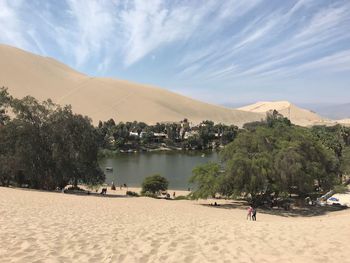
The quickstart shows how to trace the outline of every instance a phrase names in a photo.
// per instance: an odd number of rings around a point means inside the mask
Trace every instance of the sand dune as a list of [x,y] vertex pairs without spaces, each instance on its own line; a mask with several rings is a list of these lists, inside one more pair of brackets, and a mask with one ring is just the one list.
[[338,120],[333,121],[338,124],[340,124],[346,126],[350,126],[350,119],[342,119]]
[[323,118],[317,114],[309,110],[304,109],[298,107],[291,103],[287,101],[276,101],[274,102],[258,102],[254,104],[238,108],[238,110],[241,110],[249,112],[261,113],[265,113],[272,110],[276,110],[285,117],[289,118],[292,123],[303,126],[310,126],[318,124],[331,124],[331,121],[325,118]]
[[258,222],[246,221],[246,212],[242,209],[225,209],[203,206],[204,201],[171,201],[146,198],[109,198],[89,196],[81,196],[4,188],[0,187],[0,262],[177,262],[349,262],[350,236],[349,211],[343,211],[315,217],[282,217],[258,212]]
[[55,102],[61,104],[71,104],[75,112],[90,116],[95,123],[112,118],[118,121],[143,121],[147,123],[154,123],[160,121],[179,121],[186,118],[195,123],[207,119],[228,124],[235,124],[240,126],[247,122],[255,121],[264,118],[264,114],[256,113],[249,113],[204,103],[160,88],[121,80],[90,77],[76,71],[53,59],[32,54],[19,49],[4,45],[0,45],[0,73],[1,85],[8,87],[10,92],[16,97],[20,98],[29,94],[41,100],[50,98]]

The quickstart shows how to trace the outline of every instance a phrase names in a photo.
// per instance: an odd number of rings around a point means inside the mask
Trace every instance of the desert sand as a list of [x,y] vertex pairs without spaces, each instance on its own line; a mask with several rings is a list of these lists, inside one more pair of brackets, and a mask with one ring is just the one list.
[[194,125],[204,120],[211,120],[217,123],[234,124],[240,127],[249,122],[263,120],[267,112],[274,109],[289,119],[295,124],[302,126],[321,125],[349,124],[349,120],[339,120],[335,121],[324,118],[309,110],[301,108],[287,101],[268,102],[268,101],[259,102],[236,109],[201,102],[161,88],[117,79],[94,77],[83,74],[51,58],[33,54],[20,49],[5,45],[0,45],[0,86],[8,87],[9,91],[14,97],[19,98],[29,95],[41,100],[51,99],[56,103],[63,105],[70,104],[75,112],[89,116],[96,125],[99,120],[105,121],[112,118],[118,121],[142,121],[152,125],[158,122],[177,122],[187,117]]
[[258,211],[258,222],[247,221],[245,209],[239,208],[212,207],[203,205],[209,201],[174,201],[145,198],[114,198],[90,196],[83,196],[27,190],[4,188],[0,187],[0,262],[350,262],[348,254],[350,247],[350,211],[345,210],[312,217],[285,217],[266,214]]
[[204,120],[208,120],[241,126],[245,123],[263,119],[266,114],[245,112],[205,103],[159,88],[148,85],[138,84],[123,80],[92,77],[82,74],[51,58],[43,57],[6,45],[0,45],[0,86],[8,87],[9,91],[14,97],[19,98],[29,95],[41,100],[51,99],[61,105],[70,104],[75,112],[89,116],[97,124],[99,120],[103,121],[113,118],[117,121],[141,121],[151,124],[168,121],[177,122],[185,118],[194,123],[198,123]]
[[301,108],[287,101],[276,101],[272,102],[268,101],[262,101],[264,102],[259,102],[239,108],[237,109],[249,112],[262,113],[266,113],[272,110],[276,110],[285,117],[291,120],[292,123],[302,126],[310,126],[318,124],[329,124],[332,122],[327,119],[322,117],[315,113],[309,110]]
[[346,126],[350,126],[350,119],[341,119],[339,120],[335,120],[335,124],[336,123]]

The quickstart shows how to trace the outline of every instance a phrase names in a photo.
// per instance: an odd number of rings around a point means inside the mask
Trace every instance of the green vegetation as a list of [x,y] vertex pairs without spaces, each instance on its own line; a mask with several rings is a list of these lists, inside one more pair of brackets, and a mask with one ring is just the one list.
[[[276,197],[286,197],[292,194],[304,197],[315,191],[325,192],[329,190],[335,185],[340,183],[341,167],[342,160],[339,156],[339,150],[336,143],[329,144],[330,138],[326,143],[315,135],[315,130],[292,125],[288,119],[284,118],[275,111],[267,117],[266,121],[249,124],[245,126],[245,130],[240,131],[236,139],[224,148],[221,154],[222,163],[224,172],[220,172],[220,166],[216,164],[207,164],[193,169],[193,175],[190,181],[196,184],[197,188],[192,194],[195,198],[205,198],[214,196],[218,194],[225,197],[238,196],[244,196],[249,198],[254,202],[260,202]],[[328,134],[331,138],[337,136]],[[345,141],[344,137],[338,137]]]
[[99,147],[101,148],[101,156],[109,155],[114,152],[122,152],[145,151],[157,150],[166,148],[172,150],[196,150],[213,149],[221,147],[233,141],[238,132],[238,127],[231,125],[229,126],[221,124],[215,124],[211,121],[204,121],[195,127],[185,119],[178,123],[158,123],[155,125],[148,125],[142,122],[129,122],[116,124],[114,120],[111,119],[105,122],[100,121],[97,130]]
[[139,197],[139,194],[135,192],[131,191],[127,191],[126,194],[126,195],[135,197]]
[[343,194],[348,192],[349,190],[347,186],[342,184],[343,185],[336,185],[334,188],[334,192],[336,193]]
[[203,198],[205,199],[209,197],[215,197],[216,194],[220,192],[221,185],[220,168],[219,164],[213,163],[209,163],[196,167],[193,171],[193,175],[188,182],[197,184],[197,190],[191,194],[191,197],[196,199]]
[[[311,128],[304,128],[294,125],[276,111],[271,112],[264,121],[245,124],[242,130],[233,125],[215,124],[211,121],[204,121],[195,127],[186,119],[178,123],[158,123],[154,125],[148,125],[142,122],[115,123],[113,119],[99,123],[98,127],[93,127],[89,118],[73,113],[70,106],[60,107],[49,100],[40,102],[29,96],[22,99],[13,99],[5,88],[0,88],[0,185],[7,186],[11,185],[50,190],[63,187],[70,183],[76,188],[80,182],[92,187],[104,182],[105,176],[98,166],[97,157],[107,156],[122,151],[149,150],[162,148],[192,150],[222,148],[220,164],[208,163],[195,168],[190,182],[196,184],[196,190],[191,194],[191,198],[206,198],[218,195],[225,197],[240,196],[251,198],[255,202],[293,195],[304,197],[315,193],[319,194],[333,188],[339,193],[345,189],[341,184],[350,172],[350,128],[338,125],[330,127],[322,126],[315,126]],[[155,175],[146,178],[142,185],[142,195],[155,196],[161,191],[167,191],[168,181],[159,175]],[[9,110],[14,117],[10,119]]]
[[168,188],[169,183],[167,179],[163,177],[158,174],[156,174],[145,178],[142,184],[142,189],[141,193],[144,194],[148,193],[153,195],[158,194],[162,191],[166,191]]
[[323,144],[327,148],[333,152],[338,161],[339,169],[339,178],[346,174],[350,173],[350,128],[339,125],[333,126],[315,126],[311,128],[311,131],[317,140]]
[[[11,98],[6,89],[2,88],[0,92],[0,114],[1,118],[0,129],[0,184],[6,186],[10,185],[27,186],[31,188],[50,190],[63,187],[70,183],[76,186],[80,183],[95,184],[104,182],[105,176],[98,166],[97,159],[98,146],[95,128],[91,124],[91,120],[80,115],[74,114],[69,106],[61,107],[48,100],[41,103],[35,99],[28,96],[20,100]],[[9,108],[15,116],[11,121],[6,112]]]

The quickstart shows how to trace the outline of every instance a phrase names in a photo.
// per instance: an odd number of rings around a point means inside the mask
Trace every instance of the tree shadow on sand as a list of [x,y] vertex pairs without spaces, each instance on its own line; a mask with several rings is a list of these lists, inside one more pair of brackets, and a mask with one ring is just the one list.
[[[338,205],[340,206],[311,206],[297,207],[293,207],[288,210],[281,208],[258,207],[257,212],[261,214],[265,214],[277,216],[288,217],[308,217],[321,216],[330,213],[347,209],[348,207]],[[247,210],[249,204],[245,201],[232,201],[231,203],[219,204],[216,206],[212,204],[203,204],[201,205],[216,209],[234,209]]]

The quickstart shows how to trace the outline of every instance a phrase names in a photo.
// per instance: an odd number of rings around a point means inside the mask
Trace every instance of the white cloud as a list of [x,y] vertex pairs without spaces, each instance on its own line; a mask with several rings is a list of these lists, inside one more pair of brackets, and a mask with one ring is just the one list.
[[[207,66],[205,72],[198,72],[196,78],[204,77],[210,75],[216,80],[224,79],[249,78],[283,75],[289,75],[299,68],[304,68],[304,65],[308,65],[305,69],[317,65],[322,61],[323,65],[335,63],[335,60],[322,60],[322,57],[327,57],[333,46],[340,42],[350,38],[350,35],[344,32],[350,32],[350,9],[349,4],[325,6],[321,8],[310,17],[301,19],[298,13],[308,8],[314,8],[315,1],[307,1],[303,0],[298,2],[287,11],[278,10],[269,16],[262,19],[258,18],[254,20],[242,30],[239,36],[239,41],[231,48],[225,49],[221,49],[216,55],[212,57],[212,61],[205,61]],[[252,51],[254,54],[254,47],[257,51],[263,43],[270,43],[261,51],[256,53],[256,57],[249,56]],[[347,63],[341,65],[337,59],[337,65],[340,69],[347,68]],[[300,18],[303,23],[295,24],[287,31],[291,23],[296,23]],[[230,61],[238,65],[232,68],[227,66]],[[246,54],[252,61],[243,58]],[[211,72],[220,72],[220,74],[211,74]],[[240,62],[236,62],[237,58]],[[314,65],[312,61],[316,61]],[[285,35],[289,37],[282,37]]]
[[22,31],[22,26],[21,21],[19,17],[18,11],[21,6],[22,1],[2,0],[4,1],[0,1],[0,29],[1,27],[0,41],[3,43],[11,44],[21,48],[29,48],[29,44],[23,36]]
[[90,1],[78,0],[68,0],[67,2],[69,6],[69,14],[75,22],[76,27],[73,27],[66,31],[66,38],[73,37],[73,52],[76,58],[76,62],[78,66],[83,64],[92,56],[100,53],[106,46],[110,44],[109,41],[114,35],[115,27],[115,17],[113,16],[115,7],[111,2],[107,1],[89,0]]
[[312,61],[304,64],[298,67],[297,69],[293,70],[293,74],[304,72],[308,70],[326,70],[329,72],[333,72],[350,71],[350,50],[345,50],[317,59]]
[[52,49],[59,48],[55,52],[80,69],[87,67],[103,72],[110,69],[111,65],[130,67],[149,55],[149,64],[161,63],[166,59],[160,51],[173,55],[171,47],[176,47],[177,59],[168,63],[181,79],[187,80],[200,79],[216,80],[261,77],[289,74],[299,68],[307,69],[322,65],[336,65],[341,69],[348,69],[347,52],[344,60],[338,57],[329,57],[334,55],[340,50],[348,50],[349,46],[341,43],[350,39],[350,4],[345,1],[307,0],[291,1],[286,4],[268,5],[269,1],[255,0],[198,1],[128,0],[109,1],[105,0],[67,0],[61,5],[62,11],[57,12],[57,3],[47,2],[41,10],[34,9],[37,20],[29,20],[35,16],[28,15],[32,2],[0,0],[0,24],[2,31],[0,35],[0,42],[10,44],[46,55],[51,55]]
[[167,7],[163,1],[156,0],[152,1],[139,1],[135,0],[127,7],[129,8],[122,11],[120,15],[120,21],[123,32],[123,37],[126,42],[124,47],[125,57],[124,62],[127,67],[141,59],[149,53],[154,50],[161,47],[166,44],[174,43],[180,40],[183,41],[189,38],[209,11],[209,6],[200,7],[194,10],[190,6],[186,5],[177,6],[175,5],[171,8]]

